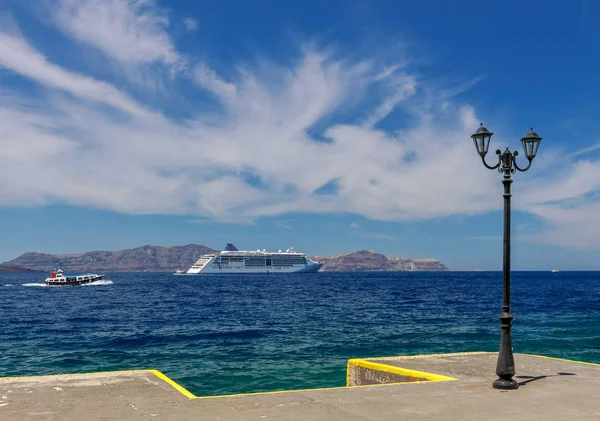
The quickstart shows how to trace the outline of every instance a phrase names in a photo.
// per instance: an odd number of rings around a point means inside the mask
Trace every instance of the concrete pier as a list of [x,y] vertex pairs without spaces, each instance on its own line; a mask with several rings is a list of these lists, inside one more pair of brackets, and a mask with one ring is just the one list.
[[440,420],[600,420],[600,365],[521,354],[516,354],[517,378],[521,385],[518,390],[500,391],[492,389],[497,353],[463,353],[420,356],[349,360],[347,379],[349,387],[213,397],[197,397],[158,371],[150,370],[49,376],[0,378],[0,420],[20,421],[31,420],[205,420],[387,420],[391,419]]

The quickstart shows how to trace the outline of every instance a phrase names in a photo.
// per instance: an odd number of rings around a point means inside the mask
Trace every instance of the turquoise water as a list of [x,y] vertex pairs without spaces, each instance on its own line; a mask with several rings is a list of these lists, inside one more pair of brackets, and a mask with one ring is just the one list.
[[[231,276],[174,276],[170,274],[112,273],[99,285],[64,287],[42,287],[45,274],[0,274],[0,376],[83,372],[145,368],[157,368],[197,395],[207,395],[337,386],[344,386],[346,361],[350,358],[466,351],[497,351],[499,336],[498,316],[501,303],[501,272],[430,273],[355,273]],[[514,352],[533,353],[600,363],[600,272],[576,272],[553,274],[546,272],[515,272],[513,276]]]

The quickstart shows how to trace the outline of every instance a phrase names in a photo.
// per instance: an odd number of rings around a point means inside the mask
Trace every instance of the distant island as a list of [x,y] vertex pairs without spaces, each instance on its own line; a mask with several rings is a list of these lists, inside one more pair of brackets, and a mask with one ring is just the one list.
[[363,250],[346,254],[318,256],[311,257],[314,261],[325,262],[322,271],[334,272],[335,271],[374,271],[381,272],[404,271],[446,271],[449,269],[437,260],[432,258],[415,259],[385,255],[369,250]]
[[187,269],[203,254],[215,252],[212,248],[200,245],[190,244],[188,245],[167,247],[146,245],[136,248],[113,251],[93,251],[82,254],[49,254],[33,252],[29,252],[2,264],[0,266],[17,266],[36,270],[47,271],[54,270],[57,266],[68,272],[85,272],[89,271],[104,272],[162,272],[173,271],[178,268]]
[[10,266],[2,264],[1,266],[0,264],[0,273],[18,273],[35,272],[39,272],[36,270],[29,269],[27,268],[14,266]]
[[[182,269],[187,270],[202,254],[218,252],[216,250],[202,245],[190,244],[182,246],[155,246],[147,245],[130,249],[114,251],[94,251],[81,254],[71,254],[59,255],[31,252],[26,253],[10,261],[0,264],[0,273],[4,268],[18,267],[26,271],[50,271],[58,267],[70,272],[94,271],[99,272],[166,272]],[[447,267],[435,259],[415,259],[385,255],[369,250],[362,250],[355,252],[335,255],[311,256],[313,260],[324,263],[322,271],[331,272],[354,271],[375,271],[379,272],[402,271],[448,271]]]

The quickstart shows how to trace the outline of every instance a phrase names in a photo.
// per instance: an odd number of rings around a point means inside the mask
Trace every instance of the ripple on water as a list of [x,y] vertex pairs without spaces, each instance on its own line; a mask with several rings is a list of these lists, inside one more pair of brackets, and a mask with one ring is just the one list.
[[[344,386],[346,361],[350,358],[477,350],[497,351],[501,292],[501,273],[449,273],[362,273],[233,277],[223,276],[175,277],[170,274],[111,274],[110,279],[86,285],[103,288],[49,287],[39,281],[39,274],[10,274],[2,279],[3,285],[45,288],[3,288],[0,318],[3,322],[0,338],[5,350],[0,354],[0,374],[17,375],[147,368],[159,369],[198,395],[209,395],[296,388]],[[514,350],[600,363],[600,277],[598,273],[570,273],[568,284],[549,273],[515,272],[513,276]]]

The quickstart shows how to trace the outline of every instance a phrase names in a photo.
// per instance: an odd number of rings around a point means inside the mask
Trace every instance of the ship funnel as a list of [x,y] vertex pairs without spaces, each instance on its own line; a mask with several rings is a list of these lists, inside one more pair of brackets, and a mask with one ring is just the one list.
[[238,251],[238,250],[235,246],[235,245],[231,243],[227,243],[226,247],[225,247],[224,251]]

